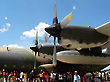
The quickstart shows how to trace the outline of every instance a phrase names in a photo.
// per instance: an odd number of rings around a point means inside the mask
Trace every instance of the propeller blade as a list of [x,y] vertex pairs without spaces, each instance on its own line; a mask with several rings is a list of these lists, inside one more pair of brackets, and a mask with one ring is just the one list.
[[36,39],[35,44],[37,47],[38,43],[38,31],[36,31]]
[[48,34],[45,36],[45,42],[49,41],[48,40],[51,36],[52,35]]
[[61,26],[67,25],[71,20],[72,16],[72,11],[70,14],[63,18],[63,19],[60,23]]
[[39,49],[40,49],[38,45],[38,31],[36,31],[36,35],[35,46],[34,47],[30,47],[30,49],[34,51],[35,55],[34,65],[34,69],[36,69],[36,56],[38,51],[38,57],[39,55]]
[[37,51],[35,51],[35,56],[36,58]]
[[34,65],[34,69],[36,69],[36,57],[37,51],[35,49],[35,56]]
[[57,63],[56,54],[56,37],[54,37],[54,45],[53,58],[53,64],[55,67]]
[[39,50],[38,52],[38,56],[41,56],[39,54]]
[[54,5],[54,10],[53,23],[54,25],[58,24],[57,14],[56,1],[57,0],[55,0]]
[[56,18],[57,16],[57,11],[56,4],[56,0],[55,0],[54,5],[54,17],[52,18]]
[[34,62],[34,69],[36,69],[36,59]]

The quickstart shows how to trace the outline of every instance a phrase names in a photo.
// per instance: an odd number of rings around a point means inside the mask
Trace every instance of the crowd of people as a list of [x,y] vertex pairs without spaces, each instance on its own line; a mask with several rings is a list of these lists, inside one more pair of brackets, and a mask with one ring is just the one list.
[[[110,82],[110,72],[98,72],[100,71],[92,72],[79,72],[75,71],[73,72],[69,72],[61,74],[56,75],[58,74],[56,73],[51,73],[50,78],[51,81],[49,82],[53,81],[51,82]],[[54,76],[56,77],[53,77]]]
[[29,72],[17,71],[18,70],[10,71],[10,72],[4,69],[2,70],[0,70],[0,82],[110,82],[110,72],[98,72],[100,71],[92,72],[80,72],[76,71],[72,72],[60,73],[56,73],[54,72],[48,73],[45,71],[41,70],[39,74],[37,74],[36,75],[35,70],[33,70]]

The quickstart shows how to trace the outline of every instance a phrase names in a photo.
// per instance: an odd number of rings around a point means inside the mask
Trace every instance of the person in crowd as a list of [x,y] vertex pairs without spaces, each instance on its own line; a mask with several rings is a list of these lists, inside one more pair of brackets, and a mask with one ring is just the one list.
[[21,70],[20,75],[20,81],[24,80],[23,79],[23,76],[24,74]]
[[80,71],[79,73],[80,79],[81,77],[81,82],[83,82],[83,80],[84,72]]
[[34,81],[33,80],[33,77],[34,73],[33,75],[34,71],[33,69],[29,74],[29,78],[30,82]]
[[102,82],[105,82],[106,78],[106,76],[105,72],[102,72]]
[[16,75],[16,71],[14,69],[13,74],[13,78],[14,82],[17,82]]
[[8,76],[9,74],[7,70],[6,71],[6,82],[7,82]]
[[85,72],[82,78],[82,81],[85,82],[86,82],[86,72]]
[[0,69],[0,82],[2,81],[2,76],[3,78],[2,72]]
[[64,72],[63,77],[64,82],[67,82],[67,74],[65,73]]
[[67,82],[71,82],[71,76],[70,72],[67,72]]
[[93,76],[92,73],[88,72],[88,74],[87,72],[85,76],[86,78],[86,82],[92,82],[93,77],[91,76]]
[[46,74],[44,70],[43,72],[43,79],[42,77],[43,81],[44,82],[46,82]]
[[50,81],[53,82],[54,82],[55,78],[55,73],[52,71],[50,74]]
[[102,74],[99,70],[98,72],[98,76],[99,82],[102,82]]
[[[46,82],[49,82],[49,75],[47,73],[46,78]],[[57,81],[56,80],[56,82],[57,82]]]
[[110,81],[110,72],[108,72],[107,77],[108,81]]
[[59,75],[60,74],[56,73],[55,80],[56,82],[60,82],[58,81],[59,79]]
[[97,71],[93,74],[96,76],[94,78],[94,82],[101,82],[101,79],[98,77],[100,76],[98,71]]
[[6,75],[5,69],[3,69],[3,81],[5,81]]
[[81,80],[80,76],[79,76],[77,71],[74,71],[75,75],[74,73],[74,82],[81,82]]
[[24,73],[24,82],[27,82],[27,73]]
[[15,78],[16,76],[16,81],[19,77],[19,74],[17,70],[14,72],[16,73]]
[[42,82],[43,76],[43,72],[42,69],[39,75],[40,77],[40,81]]
[[8,76],[7,81],[8,82],[10,82],[11,72]]
[[60,82],[64,79],[63,78],[62,74],[59,74],[59,80]]

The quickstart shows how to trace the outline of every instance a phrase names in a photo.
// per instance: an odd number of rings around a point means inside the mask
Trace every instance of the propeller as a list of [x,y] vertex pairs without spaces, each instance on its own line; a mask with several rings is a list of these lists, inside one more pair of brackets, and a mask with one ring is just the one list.
[[41,47],[41,45],[38,45],[38,32],[37,30],[36,35],[35,46],[29,48],[35,52],[35,57],[38,52],[38,56],[41,56],[39,54],[39,50]]
[[51,64],[44,64],[39,66],[39,67],[43,67],[47,69],[50,69],[56,67],[57,63],[56,52],[56,37],[54,37],[54,43],[53,56],[53,63]]
[[65,17],[64,16],[63,21],[62,19],[60,23],[58,23],[57,14],[56,1],[56,0],[55,1],[54,6],[54,10],[53,23],[51,26],[45,28],[45,31],[51,35],[49,36],[54,36],[60,38],[62,27],[63,27],[68,24],[71,20],[72,16],[72,12]]
[[[56,1],[57,0],[55,0],[54,5],[54,12],[53,21],[53,25],[49,27],[53,28],[51,27],[55,28],[58,26],[56,25],[60,25],[58,23],[57,14]],[[56,55],[56,37],[57,37],[53,32],[54,38],[54,43],[53,41],[54,45],[53,56],[53,66],[56,66],[57,62]],[[56,28],[55,30],[57,31]],[[51,34],[50,35],[51,37]]]
[[39,68],[44,68],[48,70],[49,72],[51,70],[52,71],[55,66],[56,68],[57,63],[56,52],[56,37],[54,37],[54,41],[52,42],[54,42],[53,55],[53,63],[51,64],[44,64],[39,66]]
[[38,55],[39,57],[39,53],[38,44],[38,32],[37,30],[36,35],[35,46],[36,47],[35,54],[35,58],[37,53],[38,51]]
[[[29,48],[35,52],[35,57],[36,57],[36,55],[37,53],[39,57],[40,56],[39,53],[39,49],[41,48],[41,44],[39,47],[38,42],[38,32],[37,30],[36,35],[35,45],[36,46],[32,47]],[[35,59],[34,64],[34,69],[36,69],[36,58]]]
[[61,27],[62,27],[68,24],[71,20],[72,12],[70,14],[63,18],[63,20],[59,23],[58,24],[57,11],[56,4],[56,0],[55,0],[54,5],[54,10],[53,23],[51,26],[45,28],[45,31],[49,33],[50,34],[49,37],[52,36],[54,37],[54,45],[53,58],[53,65],[56,65],[56,38],[57,36],[59,40],[61,32]]
[[38,55],[39,57],[39,52],[38,39],[38,32],[37,30],[36,35],[35,46],[29,48],[35,52],[35,57],[38,51]]
[[58,23],[57,12],[56,4],[56,0],[55,0],[54,5],[54,10],[53,23],[51,26],[45,28],[45,31],[49,33],[49,35],[45,37],[45,41],[46,40],[50,39],[48,38],[52,36],[54,37],[54,44],[53,57],[53,64],[47,64],[41,65],[38,67],[51,68],[52,68],[56,66],[57,64],[56,51],[56,37],[60,38],[61,28],[62,27],[65,25],[67,25],[71,20],[72,13],[71,13],[64,18],[60,23]]

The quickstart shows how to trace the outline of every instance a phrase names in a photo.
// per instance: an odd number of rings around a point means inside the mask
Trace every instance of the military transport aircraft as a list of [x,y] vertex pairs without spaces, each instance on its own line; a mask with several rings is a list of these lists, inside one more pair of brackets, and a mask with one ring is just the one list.
[[[7,67],[9,64],[14,65],[22,66],[19,64],[26,65],[27,65],[27,69],[29,67],[28,64],[32,66],[37,65],[37,67],[49,68],[49,69],[52,68],[56,67],[56,70],[59,71],[65,71],[74,70],[85,71],[83,70],[91,71],[98,70],[103,68],[109,64],[110,64],[110,55],[108,54],[102,53],[102,48],[109,48],[109,45],[107,44],[110,44],[109,39],[109,29],[110,23],[105,24],[95,29],[90,27],[79,26],[67,25],[71,19],[72,13],[71,13],[68,15],[59,23],[58,22],[57,16],[56,1],[55,2],[54,12],[53,25],[44,29],[52,36],[54,36],[54,45],[38,45],[38,40],[36,35],[36,39],[35,46],[31,47],[29,48],[31,49],[18,49],[5,47],[1,47],[0,50],[1,62],[5,62],[4,63],[3,65],[7,64]],[[58,41],[60,45],[56,45],[56,37],[58,37]],[[32,55],[34,54],[35,56]]]

